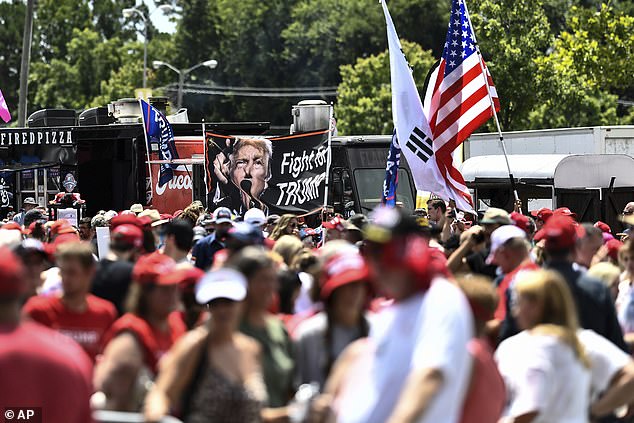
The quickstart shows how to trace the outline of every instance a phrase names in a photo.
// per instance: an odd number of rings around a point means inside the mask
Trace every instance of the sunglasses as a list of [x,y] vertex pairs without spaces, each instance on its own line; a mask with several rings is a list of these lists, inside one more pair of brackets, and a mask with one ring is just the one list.
[[219,306],[226,305],[231,305],[237,302],[227,298],[216,298],[207,303],[206,306],[207,309],[212,309]]
[[630,215],[634,214],[634,211],[627,211],[625,210],[621,213],[624,215]]

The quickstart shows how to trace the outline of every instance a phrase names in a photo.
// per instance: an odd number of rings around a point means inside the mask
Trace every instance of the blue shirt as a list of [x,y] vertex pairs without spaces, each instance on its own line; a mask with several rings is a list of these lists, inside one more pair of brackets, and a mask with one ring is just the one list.
[[192,257],[195,261],[195,265],[196,267],[206,271],[210,268],[213,262],[213,257],[217,251],[225,248],[224,244],[215,239],[215,234],[210,234],[197,242],[193,248],[192,253]]

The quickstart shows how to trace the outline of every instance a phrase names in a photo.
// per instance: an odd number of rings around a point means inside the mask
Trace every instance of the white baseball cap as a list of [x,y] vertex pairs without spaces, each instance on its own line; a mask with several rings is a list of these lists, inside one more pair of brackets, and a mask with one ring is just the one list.
[[228,208],[224,207],[220,207],[214,211],[213,217],[216,224],[227,223],[232,223],[233,221],[232,215],[230,210]]
[[225,268],[208,273],[197,283],[195,292],[196,300],[199,304],[206,304],[215,299],[224,298],[234,301],[241,301],[246,297],[247,289],[247,279],[239,272],[232,269]]
[[491,237],[491,246],[490,253],[486,260],[486,264],[492,264],[494,257],[495,252],[509,240],[515,238],[519,238],[526,239],[526,232],[518,227],[514,225],[505,225],[498,228],[492,232]]
[[260,226],[266,223],[267,219],[263,211],[257,208],[251,208],[245,213],[244,217],[244,221],[249,224],[256,226]]

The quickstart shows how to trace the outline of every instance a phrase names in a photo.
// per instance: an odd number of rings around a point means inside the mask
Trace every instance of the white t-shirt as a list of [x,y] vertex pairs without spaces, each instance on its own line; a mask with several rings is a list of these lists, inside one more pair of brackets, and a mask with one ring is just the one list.
[[587,421],[589,402],[591,374],[576,357],[571,347],[555,336],[539,334],[524,331],[500,343],[495,355],[499,370],[506,384],[508,402],[505,415],[515,417],[537,411],[539,414],[533,423],[575,423]]
[[585,368],[567,344],[553,336],[535,335],[525,331],[502,342],[495,354],[499,369],[506,383],[509,402],[506,414],[515,417],[533,411],[540,411],[535,423],[542,422],[556,423],[581,422],[586,421],[590,403],[606,390],[615,374],[629,362],[630,357],[606,339],[590,330],[579,330],[577,334],[590,362],[590,369]]
[[610,382],[617,372],[624,367],[631,359],[629,355],[624,352],[611,342],[602,336],[590,330],[579,330],[577,336],[584,347],[591,363],[591,400],[595,400],[598,396],[608,388]]
[[369,341],[372,345],[372,356],[367,358],[369,371],[355,374],[356,379],[347,381],[348,388],[338,402],[338,421],[346,423],[384,423],[393,412],[407,378],[412,371],[429,368],[437,369],[443,372],[445,382],[418,423],[453,423],[458,421],[468,384],[471,367],[471,359],[467,349],[467,343],[473,336],[473,320],[467,301],[458,287],[443,278],[436,278],[426,294],[418,294],[404,301],[396,303],[380,311],[372,320]]
[[331,334],[330,351],[326,351],[326,333],[328,325],[327,312],[321,312],[299,324],[295,331],[294,347],[297,382],[298,386],[305,383],[318,382],[320,389],[324,386],[326,377],[325,370],[329,360],[338,357],[347,346],[362,335],[360,327],[346,327],[332,323]]

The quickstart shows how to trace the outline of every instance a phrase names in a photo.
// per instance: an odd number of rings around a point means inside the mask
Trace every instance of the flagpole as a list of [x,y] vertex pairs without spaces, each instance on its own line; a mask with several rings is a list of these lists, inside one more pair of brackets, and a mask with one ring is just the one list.
[[203,161],[204,159],[203,166],[204,173],[205,193],[205,197],[204,201],[205,209],[209,208],[207,203],[208,201],[208,185],[207,168],[206,170],[207,164],[207,149],[206,134],[205,121],[203,117],[202,122],[202,127],[203,149]]
[[153,182],[151,166],[150,159],[150,149],[144,116],[143,106],[139,97],[139,105],[141,109],[141,115],[142,119],[143,131],[145,142],[147,160],[148,168],[148,172],[150,180],[150,193],[151,195],[150,200],[147,205],[151,204],[153,197],[152,186]]
[[[471,28],[471,32],[478,57],[480,66],[483,76],[485,79],[485,84],[490,102],[492,112],[499,136],[499,140],[502,148],[508,172],[511,185],[516,203],[519,199],[519,198],[515,183],[514,177],[511,171],[504,139],[499,120],[491,92],[486,69],[484,67],[482,55],[476,37],[475,32],[465,0],[463,0],[466,17]],[[521,207],[518,209],[521,214]]]
[[324,210],[328,204],[329,184],[329,175],[331,164],[332,156],[331,158],[332,152],[331,146],[333,127],[333,120],[334,116],[333,111],[334,109],[331,103],[330,108],[329,116],[328,139],[328,149],[326,171],[325,185],[324,206]]

